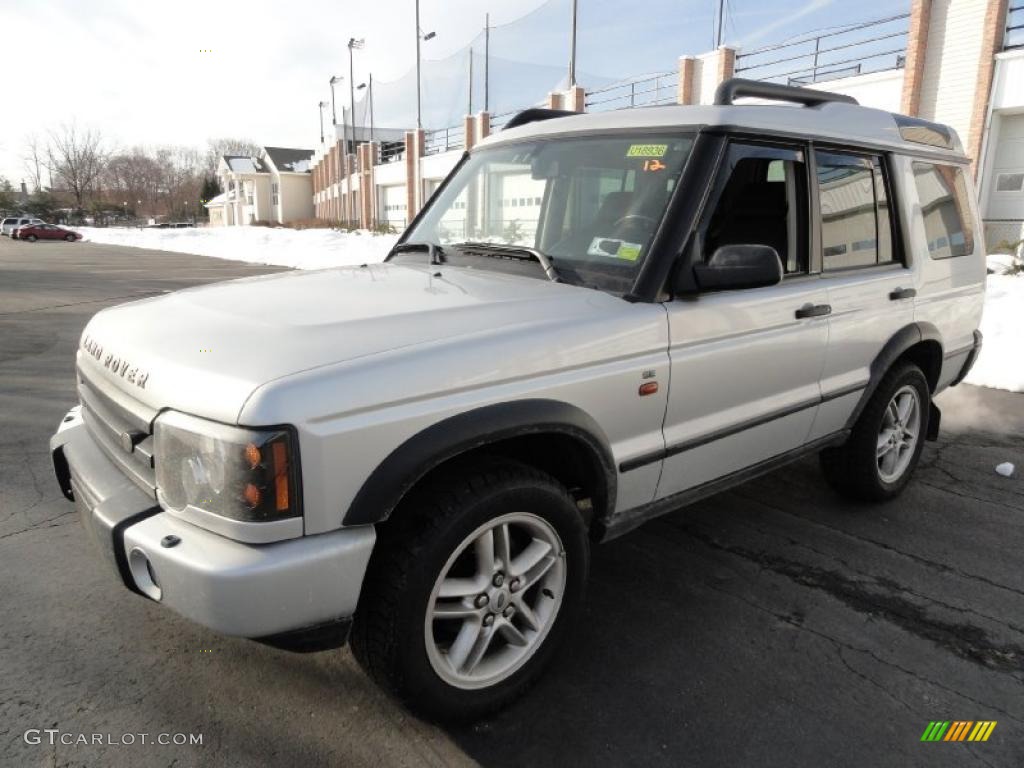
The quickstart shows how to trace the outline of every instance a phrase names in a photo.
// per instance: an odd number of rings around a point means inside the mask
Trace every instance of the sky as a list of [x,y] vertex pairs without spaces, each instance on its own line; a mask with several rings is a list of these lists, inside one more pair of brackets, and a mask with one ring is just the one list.
[[[348,99],[348,38],[365,38],[365,47],[355,53],[355,79],[359,84],[374,74],[375,124],[398,127],[415,122],[415,0],[176,0],[173,4],[122,0],[0,0],[0,68],[18,74],[8,86],[0,113],[0,174],[16,184],[26,177],[22,159],[27,135],[44,135],[64,123],[100,130],[110,148],[183,144],[205,147],[208,137],[245,137],[263,145],[313,148],[319,138],[318,102],[331,100],[329,77],[339,74],[347,78],[336,90],[338,116]],[[437,36],[423,43],[423,122],[427,128],[457,123],[468,106],[469,45],[474,45],[474,110],[483,105],[482,27],[489,11],[491,27],[490,111],[522,107],[541,99],[564,78],[569,52],[570,0],[421,0],[421,29]],[[578,81],[585,86],[674,69],[679,55],[703,53],[713,47],[715,0],[579,0]],[[725,41],[749,48],[780,41],[813,30],[905,12],[910,0],[727,0]]]

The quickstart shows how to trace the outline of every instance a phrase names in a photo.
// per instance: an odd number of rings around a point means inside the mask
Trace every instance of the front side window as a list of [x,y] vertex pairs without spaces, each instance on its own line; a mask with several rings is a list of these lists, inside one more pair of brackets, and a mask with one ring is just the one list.
[[428,243],[469,254],[472,244],[533,249],[547,257],[562,280],[619,293],[628,292],[646,256],[692,146],[691,136],[642,134],[633,136],[576,137],[529,141],[475,151],[434,199],[414,229],[409,232],[405,242]]
[[892,220],[884,175],[880,158],[841,153],[819,152],[815,154],[821,221],[821,239],[824,271],[891,263],[894,259],[892,228]]
[[934,259],[942,259],[967,255],[974,252],[974,236],[971,216],[967,195],[967,186],[962,169],[955,166],[914,161],[913,172],[923,217],[929,254]]
[[808,271],[807,248],[807,173],[802,150],[789,148],[735,143],[730,146],[720,184],[720,191],[703,236],[702,256],[704,261],[708,261],[718,248],[729,245],[764,245],[772,248],[778,253],[786,275],[800,274]]

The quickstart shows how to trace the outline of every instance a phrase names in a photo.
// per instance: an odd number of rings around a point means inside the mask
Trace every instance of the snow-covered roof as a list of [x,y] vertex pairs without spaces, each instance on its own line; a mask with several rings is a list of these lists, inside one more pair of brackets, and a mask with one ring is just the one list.
[[264,155],[269,158],[274,168],[281,172],[308,173],[311,169],[311,161],[314,150],[276,147],[263,147]]
[[224,159],[228,166],[233,172],[240,173],[261,173],[266,171],[259,159],[248,156],[235,156],[225,155]]
[[208,208],[213,206],[225,204],[226,200],[226,192],[222,192],[209,200],[204,205]]

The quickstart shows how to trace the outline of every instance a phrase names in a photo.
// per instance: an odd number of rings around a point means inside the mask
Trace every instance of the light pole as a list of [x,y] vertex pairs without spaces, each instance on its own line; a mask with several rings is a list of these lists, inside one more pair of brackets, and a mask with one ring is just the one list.
[[416,0],[415,5],[416,41],[416,70],[417,92],[417,129],[422,128],[421,95],[421,41],[427,41],[436,37],[436,32],[423,33],[420,26],[419,0]]
[[327,103],[321,100],[318,104],[319,108],[320,128],[320,140],[322,145],[324,142],[323,114],[323,110],[327,105]]
[[[367,89],[367,94],[366,98],[367,104],[367,108],[369,112],[369,140],[372,144],[374,138],[373,127],[372,94],[372,73],[369,77],[369,85],[365,82],[356,86],[356,90],[362,90]],[[365,120],[366,110],[364,110],[364,126],[365,124]]]
[[485,16],[485,41],[484,64],[484,112],[489,111],[489,33],[490,29],[489,20],[489,12]]
[[329,81],[331,89],[332,125],[336,125],[335,94],[334,88],[335,84],[342,81],[344,77],[338,76],[332,76]]
[[573,0],[572,5],[571,39],[570,56],[568,77],[570,89],[576,85],[576,51],[577,29],[577,12],[578,0]]
[[355,147],[357,140],[355,128],[354,89],[355,91],[353,64],[353,51],[356,49],[362,49],[364,45],[365,41],[361,39],[350,38],[348,42],[348,46],[350,62],[350,114],[352,118],[353,128],[353,152],[355,151]]

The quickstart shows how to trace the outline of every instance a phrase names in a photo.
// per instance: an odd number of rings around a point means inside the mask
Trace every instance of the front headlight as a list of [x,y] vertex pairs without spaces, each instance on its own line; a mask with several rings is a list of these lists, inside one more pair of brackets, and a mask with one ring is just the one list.
[[297,497],[298,470],[295,441],[290,431],[281,428],[261,429],[238,428],[170,411],[159,416],[155,422],[154,455],[157,484],[161,500],[166,507],[176,511],[199,510],[243,522],[264,522],[299,516]]

